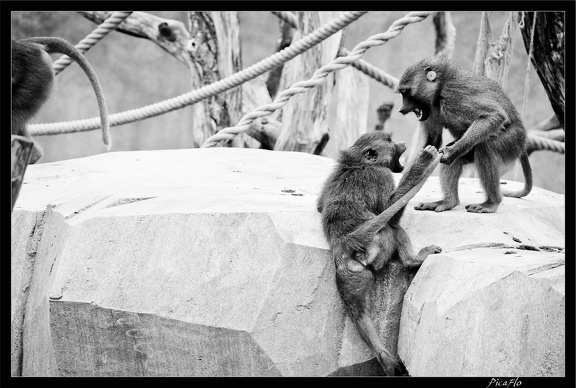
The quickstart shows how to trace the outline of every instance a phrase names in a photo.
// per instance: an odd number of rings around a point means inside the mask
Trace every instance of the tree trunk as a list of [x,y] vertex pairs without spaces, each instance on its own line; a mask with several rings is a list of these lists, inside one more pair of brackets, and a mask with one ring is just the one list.
[[[229,12],[210,11],[206,12],[189,12],[189,27],[191,38],[189,47],[196,72],[192,78],[193,88],[199,88],[216,82],[241,70],[241,62],[238,12]],[[192,106],[193,116],[193,130],[195,142],[200,145],[209,137],[223,128],[235,125],[242,116],[242,87],[240,86],[223,93],[210,97]],[[245,147],[258,146],[256,142],[243,134],[226,143],[227,146]]]
[[[286,22],[280,19],[279,19],[281,34],[277,42],[276,52],[283,50],[291,44],[295,29]],[[266,82],[267,89],[271,98],[275,98],[277,93],[284,65],[284,63],[269,72],[268,78]]]
[[450,12],[437,12],[433,18],[436,33],[435,50],[435,55],[444,54],[451,58],[453,55],[455,44],[456,29],[452,22]]
[[331,112],[335,116],[333,120],[331,118],[330,138],[323,155],[335,158],[338,157],[340,151],[349,148],[359,137],[367,132],[369,97],[369,84],[368,77],[353,67],[348,67],[336,72],[336,84],[333,105]]
[[[527,52],[530,53],[530,45],[531,35],[534,18],[536,17],[536,23],[535,27],[531,61],[542,83],[561,126],[564,128],[565,99],[564,64],[564,17],[563,12],[523,12],[524,27],[520,29]],[[522,13],[520,13],[520,19],[522,19]]]
[[[275,150],[294,151],[318,153],[327,139],[328,133],[328,111],[330,99],[334,85],[334,74],[332,73],[318,86],[293,97],[279,114],[283,127],[282,131],[275,145]],[[285,64],[278,91],[283,91],[296,82],[310,79],[317,69],[328,63],[336,57],[341,42],[342,32],[339,31],[321,43]],[[295,32],[293,39],[297,40],[313,31],[321,25],[333,20],[340,13],[333,11],[324,12],[298,12],[298,28]]]
[[11,147],[12,151],[11,164],[12,164],[11,171],[11,188],[12,210],[13,210],[16,201],[23,181],[25,172],[30,159],[32,148],[33,150],[33,142],[30,140],[22,136],[12,135],[12,143]]
[[[272,101],[267,89],[267,85],[264,80],[265,74],[258,77],[243,84],[242,89],[242,111],[243,115],[247,114],[255,110],[257,107],[271,103]],[[264,149],[273,150],[277,139],[279,136],[282,128],[282,124],[270,116],[256,119],[252,122],[251,126],[245,133],[260,142],[260,148]]]

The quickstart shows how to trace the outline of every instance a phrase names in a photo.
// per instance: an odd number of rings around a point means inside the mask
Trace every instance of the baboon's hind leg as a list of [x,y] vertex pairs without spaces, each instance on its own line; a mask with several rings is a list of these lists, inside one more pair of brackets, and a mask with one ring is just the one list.
[[481,184],[486,194],[486,201],[479,204],[472,204],[465,206],[465,207],[468,212],[479,213],[492,213],[496,211],[502,200],[502,194],[500,188],[500,173],[496,159],[496,154],[495,156],[486,143],[477,145],[475,150],[476,164],[477,169]]
[[416,255],[415,253],[409,237],[405,230],[399,225],[395,227],[395,237],[398,255],[400,259],[405,266],[416,268],[421,266],[422,263],[428,255],[438,253],[443,249],[435,245],[427,246],[423,248]]
[[[374,277],[371,271],[361,266],[357,266],[355,262],[351,265],[338,268],[336,276],[337,286],[348,313],[350,317],[354,322],[361,336],[377,359],[387,375],[392,376],[396,374],[396,370],[402,370],[403,368],[393,355],[385,347],[377,332],[376,328],[370,317],[368,308],[366,304],[366,292],[371,284],[373,284]],[[351,272],[349,267],[356,270]]]

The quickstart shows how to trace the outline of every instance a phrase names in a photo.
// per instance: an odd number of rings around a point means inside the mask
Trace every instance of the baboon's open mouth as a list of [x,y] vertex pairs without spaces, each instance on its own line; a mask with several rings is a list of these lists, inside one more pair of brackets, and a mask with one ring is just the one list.
[[429,111],[425,109],[418,108],[414,108],[413,111],[419,121],[424,121],[428,118],[429,114]]

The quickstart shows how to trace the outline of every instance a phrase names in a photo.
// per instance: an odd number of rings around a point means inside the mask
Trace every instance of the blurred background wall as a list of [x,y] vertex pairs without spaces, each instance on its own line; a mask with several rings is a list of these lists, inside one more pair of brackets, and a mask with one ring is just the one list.
[[[86,54],[102,82],[110,113],[117,113],[162,101],[190,91],[190,81],[187,68],[152,42],[113,31]],[[113,151],[189,148],[194,145],[190,131],[193,118],[188,107],[156,117],[112,128]],[[99,113],[92,87],[85,75],[77,65],[73,64],[57,76],[54,90],[49,100],[32,122],[45,123],[98,117]],[[370,49],[365,55],[364,59],[398,78],[409,64],[434,53],[435,32],[431,17],[421,22],[407,26],[400,35],[382,46]],[[12,12],[11,36],[16,39],[33,36],[58,36],[76,44],[98,26],[75,12]],[[274,53],[277,39],[280,33],[278,19],[271,12],[241,11],[239,15],[241,27],[242,68],[247,67]],[[45,153],[39,163],[82,157],[106,152],[98,130],[80,133],[35,137]],[[368,129],[372,130],[377,123],[376,108],[385,101],[391,101],[395,104],[392,115],[386,123],[386,130],[393,132],[395,141],[406,141],[409,147],[418,124],[414,114],[403,116],[397,111],[401,103],[401,96],[370,78],[370,99]],[[565,155],[546,151],[536,151],[530,157],[536,186],[560,193],[565,193]],[[452,12],[452,19],[456,29],[455,60],[472,69],[480,25],[481,12]],[[394,21],[409,13],[398,11],[372,11],[360,18],[344,30],[345,47],[349,49],[372,35],[386,31]],[[513,48],[508,79],[505,90],[521,114],[527,62],[527,54],[519,31],[516,27],[513,32]],[[530,72],[528,101],[524,121],[527,128],[551,115],[553,110],[534,68]],[[493,34],[499,37],[509,12],[498,11],[489,13]],[[179,20],[188,25],[187,12],[183,11],[149,12],[164,18]],[[503,177],[522,181],[522,175],[514,170]]]

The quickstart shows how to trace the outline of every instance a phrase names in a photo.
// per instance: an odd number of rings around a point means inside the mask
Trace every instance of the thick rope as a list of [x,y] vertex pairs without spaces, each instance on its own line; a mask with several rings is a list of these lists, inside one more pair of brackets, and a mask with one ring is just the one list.
[[[110,32],[116,29],[118,25],[128,17],[134,11],[118,11],[120,12],[115,12],[86,37],[78,43],[75,47],[83,54],[96,44]],[[53,69],[56,75],[66,68],[72,61],[70,57],[63,55],[53,63]]]
[[328,64],[318,69],[309,80],[295,83],[288,89],[279,94],[273,102],[259,107],[252,112],[244,116],[235,127],[229,127],[225,128],[205,141],[202,147],[213,147],[223,140],[230,140],[240,133],[246,131],[254,120],[263,117],[267,116],[287,104],[291,97],[304,92],[320,84],[331,73],[349,66],[354,62],[361,58],[369,48],[382,45],[391,39],[399,35],[406,25],[419,22],[423,20],[434,12],[411,12],[403,18],[396,20],[386,32],[375,35],[360,43],[345,57],[339,57],[335,59]]
[[[352,66],[379,82],[393,89],[398,85],[399,80],[396,78],[386,73],[382,70],[366,61],[360,58],[357,62],[352,63]],[[271,13],[290,25],[293,28],[297,28],[298,24],[297,17],[292,12],[282,11],[272,11]],[[351,52],[347,49],[343,47],[339,51],[339,56],[346,56]]]
[[[362,59],[360,59],[350,65],[354,67],[375,80],[389,87],[394,90],[397,86],[399,82],[399,79],[385,72],[377,67]],[[347,49],[343,47],[338,51],[341,56],[347,56],[351,52]]]
[[[238,86],[286,62],[311,48],[367,13],[367,11],[346,12],[284,49],[246,69],[221,80],[201,88],[155,104],[124,112],[109,115],[110,126],[116,126],[156,116],[191,105],[211,96],[221,93]],[[28,125],[30,135],[47,135],[76,132],[95,130],[100,128],[99,117],[90,119],[43,124]]]
[[535,134],[529,134],[527,142],[528,142],[528,148],[531,148],[535,150],[547,150],[563,154],[565,153],[565,143],[559,141]]

